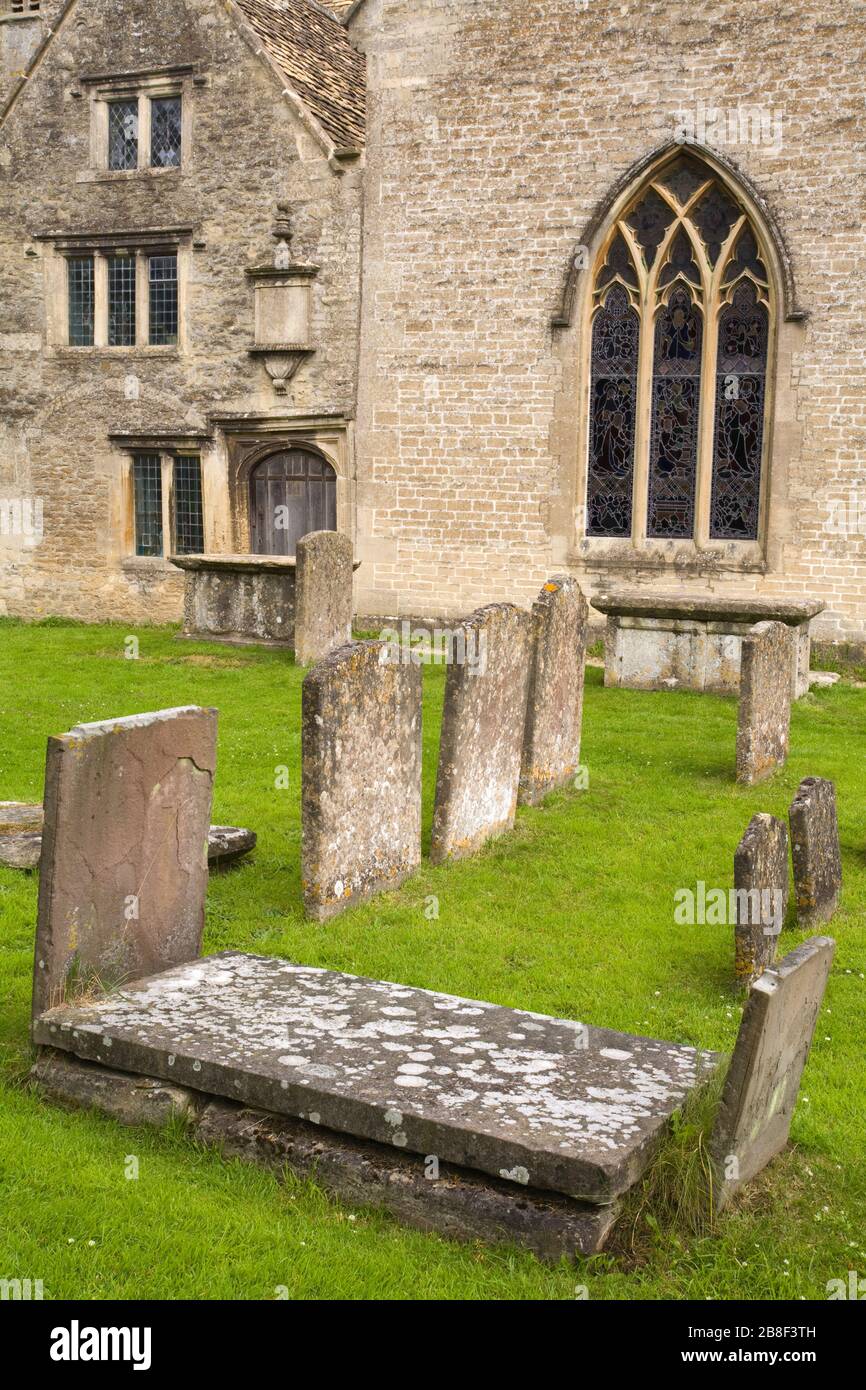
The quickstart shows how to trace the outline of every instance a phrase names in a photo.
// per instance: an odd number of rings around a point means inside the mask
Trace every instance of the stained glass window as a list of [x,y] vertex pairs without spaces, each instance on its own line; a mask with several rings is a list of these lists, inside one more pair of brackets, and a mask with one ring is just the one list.
[[136,555],[149,557],[163,555],[162,473],[160,456],[156,454],[135,455],[133,462]]
[[138,168],[138,100],[134,99],[108,103],[108,166],[110,170],[122,171]]
[[109,257],[108,263],[108,346],[134,346],[136,341],[136,256],[122,254]]
[[587,533],[592,536],[627,537],[631,535],[639,330],[639,316],[631,306],[625,289],[617,283],[609,292],[593,323],[592,351],[591,411]]
[[656,538],[689,538],[693,533],[700,397],[703,327],[702,316],[685,287],[677,286],[657,321],[655,334],[649,472],[648,536]]
[[151,166],[156,167],[178,167],[181,162],[182,138],[182,100],[180,96],[152,99],[151,104]]
[[178,298],[177,255],[150,256],[148,264],[149,286],[149,341],[152,346],[177,344],[178,332]]
[[68,262],[69,322],[69,346],[94,346],[94,258],[90,256],[70,258]]
[[733,302],[722,311],[719,322],[713,474],[710,522],[710,536],[715,539],[755,540],[758,534],[761,470],[763,447],[769,320],[766,308],[758,302],[757,290],[750,280],[743,280],[734,293]]

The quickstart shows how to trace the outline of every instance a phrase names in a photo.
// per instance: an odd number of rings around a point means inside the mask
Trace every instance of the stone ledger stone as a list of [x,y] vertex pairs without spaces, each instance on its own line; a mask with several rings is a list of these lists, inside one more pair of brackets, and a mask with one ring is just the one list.
[[753,627],[743,642],[736,757],[738,781],[749,784],[757,782],[770,775],[787,761],[788,753],[792,691],[790,630],[780,622],[762,622]]
[[208,861],[211,868],[220,868],[232,863],[251,852],[257,844],[257,836],[255,832],[244,828],[214,825],[210,827],[208,838]]
[[697,1084],[713,1071],[719,1059],[696,1049],[425,990],[230,952],[181,965],[92,1003],[57,1009],[36,1021],[34,1041],[125,1071],[136,1072],[319,1124],[332,1130],[478,1170],[523,1186],[554,1191],[597,1204],[612,1202],[639,1178],[676,1109]]
[[736,850],[734,860],[734,882],[736,893],[735,934],[735,973],[738,981],[748,986],[774,961],[779,934],[784,924],[789,895],[788,832],[782,821],[765,812],[754,815]]
[[347,907],[394,888],[418,868],[421,857],[421,775],[422,677],[420,668],[389,660],[390,649],[384,641],[346,644],[319,663],[304,678],[302,701],[302,877],[305,908],[309,917],[323,922]]
[[294,643],[296,567],[294,558],[265,555],[173,555],[172,564],[185,571],[183,637],[195,640],[213,641],[242,646],[259,644],[290,647]]
[[721,1210],[740,1187],[758,1173],[787,1144],[792,1116],[834,955],[835,941],[826,937],[815,937],[798,947],[752,985],[727,1076],[711,1142],[717,1172],[716,1205]]
[[335,531],[311,532],[297,542],[296,567],[295,657],[298,664],[307,665],[318,661],[351,640],[353,608],[353,550],[350,538]]
[[532,649],[519,795],[520,804],[534,804],[549,792],[572,782],[579,768],[588,617],[588,604],[577,582],[571,578],[554,577],[544,588],[532,609]]
[[470,855],[491,837],[510,829],[514,822],[519,788],[527,701],[533,624],[529,614],[508,603],[481,608],[460,626],[467,659],[453,662],[447,672],[430,858],[435,862]]
[[835,788],[832,781],[811,776],[802,782],[789,810],[797,917],[801,927],[807,928],[830,920],[837,909],[842,885],[842,870]]
[[73,1058],[69,1054],[46,1049],[41,1051],[30,1073],[30,1078],[46,1098],[69,1108],[96,1109],[129,1126],[145,1124],[162,1128],[177,1117],[191,1118],[204,1099],[191,1089],[175,1086],[154,1078],[125,1073]]
[[62,1002],[68,993],[130,980],[196,957],[200,951],[208,876],[207,843],[216,760],[217,711],[186,706],[102,723],[78,725],[66,735],[49,739],[46,770],[45,814],[34,969],[33,1014]]

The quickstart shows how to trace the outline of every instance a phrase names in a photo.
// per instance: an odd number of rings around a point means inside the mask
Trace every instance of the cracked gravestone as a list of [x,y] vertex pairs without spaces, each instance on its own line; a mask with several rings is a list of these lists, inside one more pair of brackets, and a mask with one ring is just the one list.
[[611,1203],[639,1177],[684,1098],[717,1068],[718,1057],[697,1049],[449,995],[236,952],[228,952],[184,964],[91,1003],[56,1009],[36,1020],[34,1041],[119,1070],[138,1073],[397,1148],[482,1171],[524,1187],[554,1191],[597,1204]]
[[711,1141],[711,1149],[718,1177],[715,1195],[717,1209],[724,1207],[739,1188],[763,1169],[787,1144],[793,1113],[833,959],[835,941],[826,937],[813,937],[762,974],[751,987],[725,1083]]
[[77,992],[134,979],[199,955],[208,877],[207,846],[216,758],[217,710],[185,707],[81,726],[48,741],[44,822],[34,974],[33,1006],[35,1015]]
[[395,888],[417,869],[421,858],[421,775],[422,675],[420,668],[394,660],[388,643],[375,641],[346,644],[325,658],[304,678],[302,700],[302,875],[305,910],[311,919],[323,922],[348,907]]
[[588,616],[588,604],[577,582],[571,578],[556,577],[545,585],[532,609],[532,648],[519,794],[520,804],[534,804],[549,792],[573,782],[579,768]]
[[789,894],[788,835],[784,822],[768,814],[760,813],[753,817],[735,853],[734,864],[735,908],[735,975],[740,983],[749,985],[774,961],[779,934],[784,924]]
[[837,909],[842,883],[842,870],[835,789],[833,782],[822,778],[810,777],[801,783],[789,811],[794,879],[798,924],[804,928],[812,927],[831,919]]
[[781,622],[762,622],[751,628],[742,645],[741,674],[736,751],[737,781],[751,785],[769,776],[788,760],[792,690],[792,631]]
[[495,604],[479,610],[458,627],[455,656],[447,671],[437,777],[431,852],[433,863],[471,855],[488,839],[513,827],[520,781],[532,638],[531,615],[509,604]]
[[317,662],[334,650],[350,641],[353,612],[353,548],[350,538],[335,531],[310,532],[298,541],[296,551],[295,631],[294,635],[295,657],[298,664],[307,665]]

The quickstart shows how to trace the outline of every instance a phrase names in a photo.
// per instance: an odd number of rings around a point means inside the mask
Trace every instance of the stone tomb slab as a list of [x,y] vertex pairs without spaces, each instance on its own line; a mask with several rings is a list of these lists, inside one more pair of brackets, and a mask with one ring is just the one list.
[[793,1113],[834,955],[835,943],[831,938],[818,936],[807,941],[766,972],[752,985],[726,1079],[710,1147],[719,1173],[715,1204],[721,1210],[740,1187],[762,1170],[787,1144]]
[[717,1057],[694,1049],[457,997],[228,951],[168,970],[95,1002],[53,1010],[35,1021],[34,1041],[119,1070],[140,1073],[399,1148],[477,1170],[514,1182],[600,1204],[611,1203],[641,1175],[671,1116],[691,1090],[716,1067]]
[[801,783],[789,811],[798,924],[806,929],[830,920],[837,909],[842,885],[842,870],[835,787],[830,780],[810,776]]

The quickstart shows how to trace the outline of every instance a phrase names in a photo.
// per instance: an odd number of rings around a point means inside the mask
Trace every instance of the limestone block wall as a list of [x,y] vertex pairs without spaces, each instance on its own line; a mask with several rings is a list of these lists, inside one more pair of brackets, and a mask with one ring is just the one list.
[[[367,614],[452,615],[498,599],[529,603],[549,573],[574,573],[588,592],[635,585],[734,596],[818,597],[828,605],[819,636],[866,636],[866,503],[862,480],[866,441],[866,355],[862,303],[866,255],[863,227],[866,150],[862,93],[866,11],[856,0],[787,0],[782,7],[728,0],[677,0],[366,0],[350,22],[350,35],[367,55],[369,88],[363,312],[358,411],[359,608]],[[671,142],[686,112],[696,139],[748,181],[780,232],[802,317],[779,323],[768,523],[762,565],[740,568],[734,547],[724,562],[673,542],[659,561],[605,556],[581,542],[580,445],[582,325],[580,281],[570,323],[555,330],[574,253],[619,180],[642,159]],[[827,522],[840,503],[846,512],[841,533]],[[759,113],[742,139],[740,108]]]

